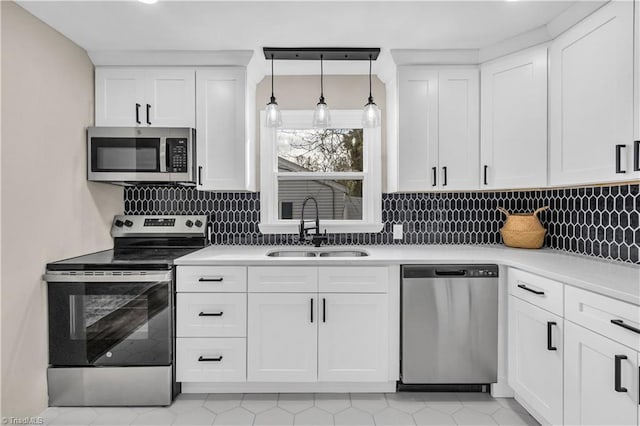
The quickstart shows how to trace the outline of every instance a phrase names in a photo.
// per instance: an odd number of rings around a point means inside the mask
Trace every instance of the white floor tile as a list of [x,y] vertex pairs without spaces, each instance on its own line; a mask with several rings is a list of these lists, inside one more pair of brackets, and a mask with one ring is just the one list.
[[412,416],[406,413],[396,409],[389,407],[374,415],[375,424],[378,426],[412,426],[416,424]]
[[385,395],[389,406],[410,414],[412,414],[424,408],[425,408],[425,402],[410,393],[389,393]]
[[425,408],[413,414],[414,420],[418,426],[427,425],[457,425],[453,418],[449,415],[437,410],[430,408]]
[[269,425],[274,426],[286,426],[293,425],[294,415],[286,411],[279,407],[275,407],[267,410],[260,413],[255,416],[254,425],[257,426],[265,426]]
[[321,393],[315,395],[315,406],[330,413],[336,414],[337,413],[347,409],[347,408],[351,407],[351,403],[350,399],[349,394]]
[[351,405],[354,407],[372,414],[378,413],[388,407],[387,401],[383,394],[371,393],[372,394],[364,393],[362,394],[351,394]]
[[252,425],[254,420],[254,414],[240,407],[237,407],[230,410],[224,412],[216,416],[213,425],[229,426],[243,426]]
[[297,426],[334,426],[334,419],[333,415],[327,412],[316,407],[313,407],[300,413],[296,414],[294,424]]
[[243,398],[240,406],[256,414],[268,410],[277,406],[278,398],[278,394],[270,394],[267,393],[263,394],[246,394]]
[[171,425],[177,416],[171,411],[167,408],[157,408],[152,410],[145,413],[140,414],[133,420],[132,425],[149,425],[158,426]]
[[216,414],[222,413],[224,412],[240,406],[243,396],[243,394],[209,394],[203,405],[207,409],[211,411]]
[[212,425],[215,418],[215,414],[208,410],[202,407],[194,407],[191,411],[182,413],[177,415],[172,425],[195,426],[199,426]]
[[539,423],[531,416],[525,412],[520,412],[506,408],[502,408],[491,414],[495,421],[500,425],[519,426],[535,426]]
[[505,408],[511,409],[511,410],[523,413],[527,413],[528,414],[525,408],[521,405],[513,398],[495,398],[495,400]]
[[355,408],[349,408],[339,413],[334,415],[335,423],[336,426],[371,426],[375,425],[373,417],[371,414],[365,412]]
[[295,414],[310,408],[314,406],[314,394],[301,394],[289,393],[287,394],[280,394],[278,400],[278,406],[291,413]]
[[187,413],[197,408],[203,407],[204,403],[207,398],[207,394],[180,394],[174,401],[169,408],[172,411],[177,414]]
[[52,425],[88,425],[97,418],[97,413],[93,408],[87,407],[74,407],[67,411],[62,412],[53,419],[49,424]]
[[432,402],[428,401],[425,403],[428,408],[431,408],[437,410],[450,415],[458,411],[463,408],[462,402],[456,401],[440,401]]
[[96,419],[90,425],[102,425],[106,426],[111,425],[130,425],[138,415],[132,408],[126,407],[97,407],[93,409],[96,411],[97,415]]
[[458,425],[496,425],[497,423],[491,416],[477,411],[472,409],[465,406],[463,408],[452,415]]
[[467,407],[485,414],[492,414],[501,408],[503,408],[501,404],[500,404],[494,400],[489,400],[483,401],[477,400],[479,401],[462,401],[463,406]]

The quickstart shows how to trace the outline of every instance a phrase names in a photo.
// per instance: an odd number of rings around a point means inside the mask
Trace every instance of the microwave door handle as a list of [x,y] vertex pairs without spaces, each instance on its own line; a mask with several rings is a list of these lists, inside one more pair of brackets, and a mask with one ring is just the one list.
[[167,148],[166,139],[167,138],[164,137],[160,138],[159,155],[159,159],[160,165],[159,163],[160,172],[162,173],[167,172],[167,168],[168,168],[167,164],[169,160],[168,156],[167,155]]

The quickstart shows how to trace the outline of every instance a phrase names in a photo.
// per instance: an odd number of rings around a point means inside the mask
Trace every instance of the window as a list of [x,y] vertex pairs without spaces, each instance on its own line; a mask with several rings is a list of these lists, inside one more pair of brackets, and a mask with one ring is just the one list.
[[[378,232],[382,229],[381,216],[381,174],[380,129],[363,129],[361,123],[361,110],[336,110],[331,112],[333,124],[331,129],[311,129],[313,111],[282,111],[283,128],[271,129],[264,127],[264,111],[261,115],[261,215],[260,231],[264,233],[297,233],[302,213],[302,204],[308,196],[317,200],[321,229],[330,232]],[[304,214],[305,219],[315,219],[315,204],[308,201]]]

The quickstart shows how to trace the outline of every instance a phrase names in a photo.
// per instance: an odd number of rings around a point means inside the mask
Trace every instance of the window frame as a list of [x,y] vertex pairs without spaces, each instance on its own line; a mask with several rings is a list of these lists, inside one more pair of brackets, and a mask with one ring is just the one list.
[[[265,127],[265,111],[261,110],[260,117],[260,217],[259,229],[264,234],[299,233],[299,219],[279,219],[278,178],[284,175],[317,180],[348,179],[362,176],[363,185],[362,220],[320,220],[321,232],[336,233],[365,232],[379,232],[383,229],[382,219],[381,128],[363,128],[363,172],[278,172],[277,141],[277,129]],[[313,110],[282,110],[283,129],[310,129],[313,117]],[[332,128],[362,128],[362,110],[332,110]],[[313,214],[305,214],[305,219],[313,219]],[[306,213],[313,210],[313,205],[308,208]]]

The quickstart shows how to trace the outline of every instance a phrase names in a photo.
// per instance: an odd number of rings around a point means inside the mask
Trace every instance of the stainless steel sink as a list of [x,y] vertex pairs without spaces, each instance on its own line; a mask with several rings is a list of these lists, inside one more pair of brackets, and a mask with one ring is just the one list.
[[361,250],[336,250],[332,251],[320,252],[319,255],[321,257],[364,257],[370,255],[366,252]]
[[272,257],[316,257],[316,252],[312,251],[306,251],[286,250],[278,250],[267,253],[267,256]]

